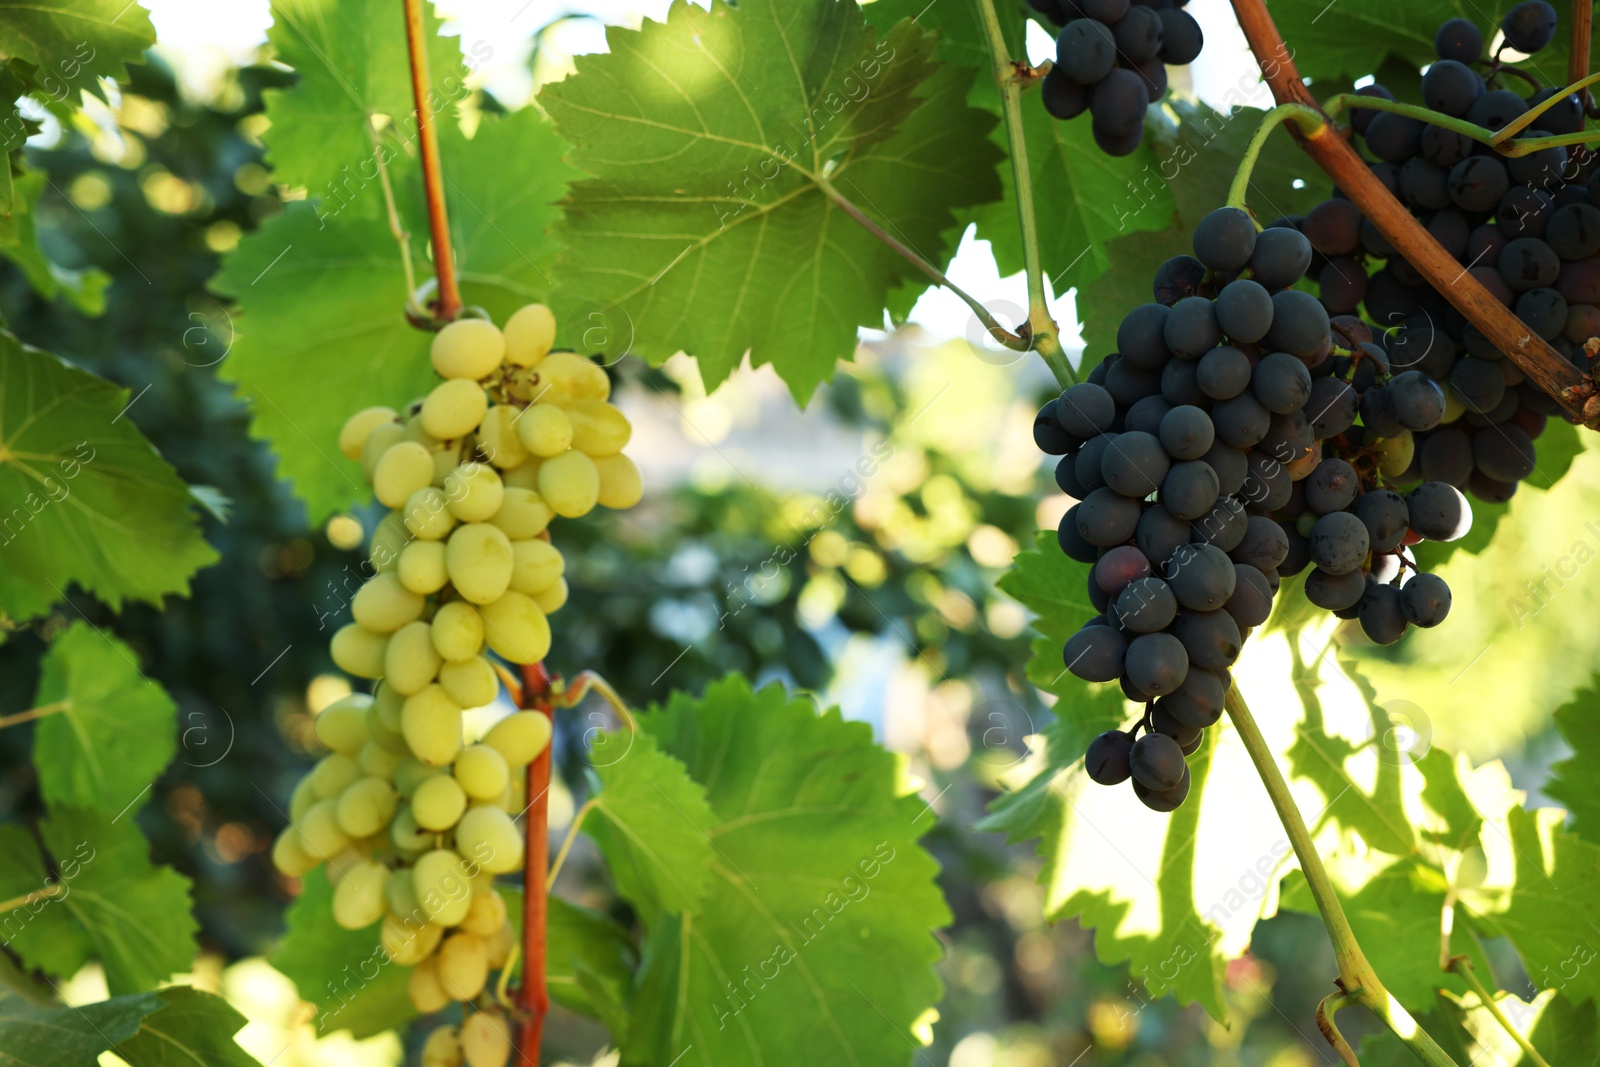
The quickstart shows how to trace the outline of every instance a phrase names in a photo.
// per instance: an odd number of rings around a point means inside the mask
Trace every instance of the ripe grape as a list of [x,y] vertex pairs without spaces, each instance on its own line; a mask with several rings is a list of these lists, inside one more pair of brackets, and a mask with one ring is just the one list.
[[1199,55],[1203,47],[1203,34],[1199,22],[1178,6],[1157,8],[1156,13],[1163,27],[1163,42],[1161,57],[1165,63],[1180,66],[1192,63]]
[[1179,603],[1190,610],[1209,610],[1220,607],[1233,593],[1236,578],[1232,562],[1225,552],[1210,544],[1191,544],[1178,549],[1164,569],[1164,575]]
[[498,368],[507,351],[506,338],[492,322],[475,318],[462,318],[448,324],[436,334],[431,344],[430,357],[434,370],[444,379],[459,379],[475,382],[488,376]]
[[1118,435],[1105,452],[1102,459],[1102,474],[1107,486],[1126,497],[1143,498],[1160,487],[1170,468],[1170,461],[1159,440],[1148,432],[1130,431]]
[[550,650],[551,634],[545,610],[527,595],[514,591],[507,591],[498,599],[482,607],[486,641],[490,649],[514,663],[527,664],[540,662]]
[[1234,207],[1223,207],[1210,212],[1197,224],[1193,237],[1195,256],[1210,269],[1216,271],[1237,271],[1248,265],[1256,243],[1255,223],[1246,212]]
[[1135,368],[1146,370],[1157,370],[1170,359],[1172,354],[1167,347],[1165,336],[1166,323],[1171,314],[1171,308],[1155,303],[1137,306],[1122,321],[1117,330],[1118,353]]
[[1146,109],[1150,101],[1145,82],[1139,74],[1127,69],[1117,68],[1109,71],[1089,89],[1090,105],[1094,129],[1115,138],[1130,138],[1141,135]]
[[1342,575],[1356,570],[1370,551],[1370,538],[1362,521],[1351,513],[1341,511],[1323,515],[1317,519],[1310,534],[1312,559],[1322,571],[1332,575]]
[[1156,504],[1145,509],[1138,520],[1135,531],[1135,543],[1151,564],[1158,566],[1165,564],[1174,552],[1190,540],[1190,523],[1176,517],[1162,505]]
[[1270,290],[1282,289],[1294,284],[1310,267],[1314,250],[1310,242],[1300,231],[1287,227],[1273,226],[1259,233],[1248,265],[1256,282]]
[[1098,784],[1112,786],[1127,780],[1132,772],[1130,764],[1133,741],[1123,732],[1112,730],[1099,735],[1089,744],[1085,757],[1086,770],[1090,778]]
[[1526,478],[1536,467],[1535,453],[1532,441],[1521,428],[1513,424],[1503,424],[1482,429],[1473,435],[1472,444],[1473,455],[1477,468],[1485,475],[1498,481],[1514,483]]
[[[1254,343],[1266,335],[1271,324],[1273,313],[1271,294],[1260,282],[1249,279],[1238,279],[1225,286],[1218,295],[1215,304],[1215,319],[1222,332],[1234,343]],[[1260,237],[1255,256],[1260,254]],[[1292,234],[1294,231],[1275,231]]]
[[1309,365],[1321,361],[1326,355],[1331,343],[1331,330],[1327,313],[1319,301],[1308,293],[1290,289],[1273,294],[1274,314],[1273,323],[1264,340],[1268,348],[1298,357]]
[[490,1010],[477,1012],[468,1017],[461,1026],[459,1038],[466,1067],[504,1067],[509,1061],[512,1051],[512,1041],[509,1027],[502,1013]]
[[1528,0],[1513,7],[1500,23],[1508,45],[1518,51],[1530,55],[1546,47],[1554,38],[1558,20],[1555,8],[1544,0]]
[[1459,490],[1453,486],[1440,481],[1426,481],[1413,490],[1407,498],[1411,529],[1426,539],[1440,541],[1453,541],[1465,535],[1471,529],[1472,515],[1470,506]]
[[572,450],[543,462],[538,470],[537,483],[539,494],[558,516],[570,518],[580,517],[591,511],[598,502],[600,486],[599,473],[594,461],[584,452]]
[[1071,120],[1089,108],[1089,93],[1085,86],[1074,80],[1061,67],[1052,67],[1041,82],[1041,99],[1046,110],[1052,117],[1062,120]]
[[1101,547],[1109,547],[1123,543],[1131,539],[1136,528],[1141,511],[1138,500],[1119,494],[1108,486],[1093,490],[1077,507],[1077,525],[1079,534],[1091,544]]
[[1131,582],[1118,595],[1113,607],[1113,617],[1122,628],[1133,633],[1152,633],[1162,630],[1172,622],[1177,610],[1177,602],[1168,583],[1153,577],[1144,577]]
[[[1149,789],[1159,792],[1173,788],[1181,782],[1188,769],[1179,743],[1164,735],[1147,733],[1132,745],[1130,756],[1130,772],[1135,781]],[[1177,641],[1169,637],[1175,646]]]
[[1180,300],[1170,308],[1163,325],[1163,337],[1165,346],[1172,354],[1185,359],[1198,359],[1222,341],[1222,333],[1218,323],[1216,305],[1205,297],[1195,296]]
[[1212,448],[1215,441],[1215,428],[1209,415],[1199,407],[1191,405],[1182,405],[1172,408],[1162,417],[1159,428],[1160,444],[1172,458],[1179,460],[1199,460]]
[[[1192,666],[1209,670],[1220,670],[1231,666],[1238,657],[1242,643],[1239,627],[1232,615],[1219,607],[1219,610],[1185,612],[1179,616],[1173,625],[1172,632],[1181,642]],[[1230,563],[1230,588],[1234,580]]]
[[1089,86],[1105,77],[1116,61],[1116,45],[1112,32],[1105,24],[1093,19],[1083,18],[1070,21],[1057,37],[1056,61],[1058,69],[1079,84]]
[[1482,34],[1472,22],[1463,18],[1451,18],[1441,25],[1435,35],[1435,51],[1441,58],[1455,60],[1461,63],[1471,63],[1481,56],[1483,44]]
[[1374,584],[1365,591],[1358,603],[1357,614],[1363,632],[1376,643],[1382,645],[1392,644],[1402,636],[1409,624],[1401,605],[1401,591],[1392,585]]
[[1442,578],[1432,574],[1416,574],[1400,590],[1401,606],[1406,618],[1411,622],[1424,628],[1435,626],[1444,621],[1450,610],[1452,598],[1448,585]]
[[[1274,592],[1263,572],[1254,566],[1242,563],[1235,563],[1236,582],[1234,592],[1224,604],[1223,609],[1230,614],[1240,628],[1257,626],[1265,622],[1271,613]],[[1200,674],[1198,670],[1190,674]]]
[[1361,599],[1366,587],[1366,576],[1358,569],[1335,575],[1319,567],[1309,574],[1305,583],[1305,595],[1310,602],[1329,611],[1341,611],[1354,606]]
[[1063,658],[1065,666],[1076,676],[1087,681],[1102,682],[1114,680],[1123,672],[1128,643],[1121,633],[1110,627],[1090,625],[1078,630],[1064,645]]
[[1454,117],[1465,116],[1474,102],[1485,92],[1484,81],[1476,72],[1462,62],[1452,59],[1442,59],[1429,67],[1422,81],[1422,96],[1428,107]]

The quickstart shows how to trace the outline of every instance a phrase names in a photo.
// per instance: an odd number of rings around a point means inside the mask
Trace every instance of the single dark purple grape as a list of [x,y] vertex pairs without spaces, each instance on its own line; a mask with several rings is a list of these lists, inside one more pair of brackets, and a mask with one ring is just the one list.
[[1366,589],[1358,603],[1357,614],[1363,632],[1376,644],[1389,645],[1399,640],[1409,624],[1401,604],[1401,591],[1390,585],[1373,584]]
[[1098,735],[1089,745],[1085,757],[1086,772],[1092,781],[1102,785],[1113,786],[1128,780],[1131,774],[1130,760],[1133,743],[1126,733],[1113,730]]
[[1411,529],[1424,538],[1437,541],[1454,541],[1465,535],[1471,528],[1472,514],[1470,505],[1457,487],[1438,481],[1425,481],[1411,492],[1407,498]]
[[1418,626],[1426,628],[1435,626],[1444,621],[1452,605],[1452,595],[1447,583],[1442,578],[1432,574],[1416,574],[1400,588],[1401,606],[1407,619]]

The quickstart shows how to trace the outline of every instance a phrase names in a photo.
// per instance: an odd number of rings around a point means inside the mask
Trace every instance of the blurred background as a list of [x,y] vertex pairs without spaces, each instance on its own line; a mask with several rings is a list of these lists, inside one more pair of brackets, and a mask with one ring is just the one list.
[[[864,336],[857,358],[801,412],[770,371],[740,373],[709,397],[690,364],[615,367],[648,494],[628,515],[596,514],[566,529],[574,595],[557,620],[553,667],[568,674],[595,668],[639,707],[733,671],[815,692],[907,757],[939,821],[928,835],[956,921],[944,934],[946,998],[920,1065],[1305,1065],[1334,1062],[1309,1020],[1333,963],[1319,922],[1298,914],[1267,920],[1228,976],[1234,1026],[1149,998],[1124,968],[1102,966],[1076,923],[1045,925],[1032,843],[1013,847],[970,828],[1051,714],[1021,674],[1028,655],[1028,614],[993,587],[1015,554],[1067,509],[1031,439],[1032,414],[1053,389],[1043,365],[978,346],[966,308],[946,293],[926,293],[904,330]],[[310,717],[345,691],[325,651],[340,587],[353,575],[368,514],[343,516],[312,530],[263,445],[247,437],[245,412],[214,374],[235,329],[226,306],[206,291],[221,256],[297,191],[278,188],[261,159],[261,91],[293,79],[264,49],[270,8],[258,0],[148,0],[162,42],[125,90],[66,130],[47,115],[31,156],[50,181],[37,220],[53,260],[110,277],[106,313],[96,319],[36,296],[15,266],[0,266],[0,311],[13,330],[135,391],[130,417],[190,483],[230,486],[231,513],[205,521],[223,561],[198,576],[193,598],[98,619],[134,645],[150,673],[178,700],[183,745],[144,818],[159,855],[194,878],[206,955],[197,982],[223,990],[252,1021],[239,1040],[278,1065],[401,1063],[402,1038],[317,1037],[291,983],[265,964],[293,890],[267,857],[290,787],[309,763]],[[1380,651],[1347,644],[1379,691],[1429,708],[1438,745],[1509,763],[1517,786],[1535,790],[1562,749],[1548,715],[1593,670],[1595,567],[1535,596],[1525,584],[1587,537],[1580,503],[1600,482],[1600,460],[1591,449],[1552,493],[1520,493],[1484,555],[1456,554],[1443,569],[1457,596],[1452,625]],[[664,14],[666,2],[460,2],[439,4],[450,33],[494,44],[474,84],[510,108],[569,71],[572,55],[604,49],[604,25]],[[1216,105],[1267,100],[1223,0],[1193,0],[1209,40],[1184,89]],[[563,834],[583,785],[580,741],[592,713],[583,707],[559,728],[562,780],[552,805],[552,833]],[[1021,278],[1000,279],[986,245],[969,237],[951,275],[982,300],[1022,300]],[[553,1060],[585,1065],[605,1055],[603,1031],[559,1009],[546,1033]],[[0,687],[15,706],[26,706],[39,646],[25,636],[0,647]],[[30,790],[24,738],[0,733],[0,806],[16,807]],[[594,854],[578,849],[558,891],[605,910]],[[1071,290],[1056,302],[1068,338],[1080,328]],[[1039,59],[1051,44],[1040,30],[1029,44]],[[86,973],[78,997],[104,996]]]

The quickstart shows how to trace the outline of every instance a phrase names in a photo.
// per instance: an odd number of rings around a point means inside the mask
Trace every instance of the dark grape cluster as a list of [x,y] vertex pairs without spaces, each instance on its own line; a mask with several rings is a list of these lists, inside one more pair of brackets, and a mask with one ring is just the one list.
[[1182,8],[1188,0],[1028,0],[1034,9],[1061,28],[1057,38],[1056,60],[1040,86],[1044,106],[1053,117],[1067,121],[1089,111],[1095,143],[1113,157],[1129,155],[1141,144],[1146,107],[1163,97],[1168,84],[1166,65],[1187,65],[1199,55],[1204,41],[1199,23]]
[[[1509,157],[1446,128],[1396,114],[1356,109],[1351,122],[1372,158],[1372,170],[1470,274],[1536,333],[1586,373],[1594,369],[1586,344],[1600,332],[1600,172],[1589,149],[1549,147],[1527,156]],[[1377,326],[1352,325],[1351,330],[1375,335],[1388,371],[1404,376],[1414,372],[1441,384],[1446,408],[1436,429],[1414,433],[1412,459],[1394,478],[1402,485],[1425,479],[1449,484],[1487,502],[1504,502],[1535,468],[1534,441],[1560,407],[1423,279],[1341,193],[1301,217],[1279,221],[1300,230],[1317,250],[1311,270],[1324,306],[1334,315],[1358,315]],[[1427,68],[1420,86],[1427,107],[1494,130],[1561,92],[1546,88],[1521,96],[1497,56],[1483,60],[1483,36],[1473,23],[1457,17],[1441,26],[1436,37],[1437,62]],[[1502,23],[1506,44],[1529,54],[1551,43],[1558,18],[1550,4],[1535,0],[1512,8]],[[1565,95],[1518,137],[1576,133],[1584,127],[1584,109],[1577,95]],[[1370,96],[1393,98],[1376,83],[1360,91]]]
[[1385,351],[1344,320],[1332,320],[1317,298],[1293,287],[1313,264],[1313,245],[1293,226],[1258,229],[1248,213],[1228,206],[1208,214],[1194,231],[1194,256],[1174,256],[1153,280],[1155,301],[1132,309],[1119,326],[1116,352],[1042,408],[1034,423],[1035,442],[1057,457],[1056,483],[1077,502],[1060,522],[1058,541],[1069,558],[1091,565],[1088,598],[1099,613],[1065,643],[1065,668],[1087,681],[1119,681],[1127,697],[1146,706],[1139,724],[1096,737],[1086,756],[1090,777],[1105,785],[1132,779],[1139,800],[1156,811],[1174,810],[1190,789],[1186,760],[1223,712],[1231,668],[1252,628],[1266,622],[1282,577],[1312,567],[1306,589],[1313,602],[1341,613],[1355,612],[1374,640],[1392,641],[1409,625],[1435,626],[1449,612],[1449,590],[1436,576],[1418,574],[1404,547],[1424,537],[1450,540],[1464,533],[1471,513],[1453,485],[1430,481],[1404,497],[1389,487],[1388,477],[1411,464],[1410,435],[1436,427],[1445,409],[1444,392],[1420,372],[1391,373]]

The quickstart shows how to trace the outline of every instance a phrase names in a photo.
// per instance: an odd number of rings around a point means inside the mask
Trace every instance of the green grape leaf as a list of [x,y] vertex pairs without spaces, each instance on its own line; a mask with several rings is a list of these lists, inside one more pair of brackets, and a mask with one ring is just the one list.
[[[289,89],[270,89],[263,93],[264,112],[272,124],[264,139],[275,178],[288,185],[305,187],[313,197],[323,197],[325,210],[348,205],[356,217],[376,217],[384,208],[380,197],[352,195],[375,180],[377,161],[387,162],[399,142],[409,144],[416,134],[404,14],[382,0],[278,0],[272,5],[273,25],[267,34],[279,60],[295,69],[299,79]],[[436,105],[432,113],[449,118],[450,104],[464,95],[458,38],[438,37],[438,21],[426,3],[423,7]]]
[[109,275],[97,269],[71,270],[52,261],[40,246],[35,218],[39,199],[46,185],[47,175],[40,171],[28,171],[14,178],[10,177],[10,167],[0,167],[13,188],[0,192],[0,202],[8,207],[0,216],[0,255],[14,262],[37,292],[49,301],[64,294],[71,304],[86,315],[97,316],[104,312],[106,291],[110,281]]
[[[1448,884],[1440,872],[1413,858],[1401,858],[1374,872],[1372,865],[1379,857],[1345,854],[1324,859],[1358,943],[1389,991],[1410,1010],[1423,1011],[1434,1003],[1436,991],[1442,988],[1464,993],[1469,987],[1461,976],[1443,971],[1439,963],[1441,920]],[[1280,907],[1315,914],[1317,910],[1302,873],[1295,870],[1283,884]],[[1453,952],[1467,955],[1480,974],[1489,974],[1488,962],[1475,938],[1458,935],[1452,941]]]
[[[330,219],[319,205],[300,201],[243,239],[225,263],[214,285],[239,302],[238,338],[220,370],[252,405],[252,433],[270,442],[279,457],[278,474],[293,483],[315,524],[370,497],[359,467],[337,452],[337,434],[349,415],[368,405],[402,406],[438,383],[427,357],[431,336],[408,325],[403,313],[407,292],[399,251],[385,221],[336,212]],[[556,246],[548,235],[570,172],[559,161],[565,148],[538,114],[528,109],[500,118],[485,116],[470,141],[449,125],[440,133],[447,198],[465,302],[487,309],[498,321],[545,294]],[[393,167],[395,183],[403,194],[413,180],[409,162],[401,160]],[[413,218],[411,232],[426,233],[425,220]],[[374,182],[361,195],[382,196]],[[402,200],[421,204],[420,193]]]
[[[1169,257],[1192,253],[1191,236],[1197,223],[1208,213],[1225,204],[1237,165],[1264,112],[1241,107],[1225,115],[1201,105],[1172,101],[1168,104],[1179,121],[1147,127],[1147,137],[1160,160],[1154,174],[1141,173],[1134,190],[1120,192],[1117,211],[1131,210],[1143,229],[1153,213],[1137,210],[1131,201],[1159,194],[1149,186],[1169,190],[1176,209],[1167,227],[1157,232],[1130,232],[1109,242],[1107,269],[1080,289],[1077,302],[1084,328],[1086,369],[1115,349],[1116,331],[1123,317],[1135,306],[1151,301],[1155,272]],[[1263,225],[1280,216],[1303,212],[1326,196],[1332,185],[1304,156],[1289,136],[1269,137],[1251,174],[1247,202]]]
[[711,878],[711,865],[715,857],[709,831],[716,821],[706,801],[705,790],[688,776],[681,762],[662,753],[650,735],[606,734],[593,747],[591,758],[601,785],[591,817],[604,821],[590,832],[602,846],[620,894],[648,913],[693,911],[701,902]]
[[69,856],[79,863],[75,878],[62,877],[69,890],[58,898],[59,906],[84,928],[105,970],[108,989],[115,996],[146,990],[191,967],[198,951],[196,936],[198,925],[190,910],[190,881],[171,868],[154,866],[149,859],[149,845],[131,816],[110,817],[91,810],[54,808],[40,826],[42,838],[59,865]]
[[339,926],[332,917],[333,889],[321,867],[302,877],[302,892],[287,908],[285,935],[267,961],[296,984],[301,998],[317,1007],[317,1029],[323,1035],[349,1029],[357,1040],[402,1026],[416,1014],[407,995],[409,968],[394,964],[379,944],[380,923],[355,932]]
[[187,594],[191,574],[219,558],[203,539],[185,485],[123,413],[132,398],[130,392],[0,333],[0,496],[10,509],[0,516],[0,607],[17,622],[40,616],[76,583],[118,611],[128,599],[158,604],[167,593]]
[[[1304,709],[1294,742],[1287,754],[1291,775],[1314,783],[1322,798],[1319,820],[1330,820],[1358,833],[1370,847],[1394,855],[1405,855],[1415,850],[1415,832],[1405,811],[1402,789],[1402,759],[1374,758],[1371,745],[1357,742],[1327,729],[1320,691],[1320,661],[1305,661],[1296,646],[1294,653],[1293,682]],[[1389,711],[1377,704],[1371,687],[1346,665],[1347,671],[1361,689],[1374,738],[1387,738],[1394,728]],[[1358,772],[1351,764],[1373,769],[1366,773]]]
[[[1593,889],[1600,874],[1600,847],[1564,830],[1565,813],[1557,809],[1512,807],[1505,813],[1503,830],[1495,819],[1495,832],[1481,835],[1492,879],[1486,887],[1462,892],[1474,922],[1490,936],[1505,936],[1516,949],[1531,980],[1539,987],[1557,988],[1578,1002],[1600,995],[1600,973],[1592,966],[1600,941],[1600,902]],[[1496,873],[1514,869],[1510,884],[1500,888]]]
[[240,1046],[233,1036],[246,1025],[247,1019],[221,997],[188,987],[172,986],[160,991],[162,1007],[143,1018],[136,1034],[116,1042],[115,1052],[134,1067],[260,1067],[259,1062]]
[[75,923],[72,914],[62,906],[60,892],[70,893],[84,863],[93,857],[93,847],[87,843],[65,855],[56,857],[58,878],[53,880],[47,875],[44,858],[36,839],[19,825],[0,825],[0,899],[13,900],[60,885],[53,894],[15,907],[0,916],[0,940],[29,968],[64,977],[74,975],[92,955],[94,947],[86,930]]
[[97,78],[125,79],[127,62],[138,61],[155,40],[155,33],[146,9],[131,0],[0,0],[0,54],[34,64],[33,79],[43,92],[60,101],[67,97],[69,88],[100,94]]
[[681,350],[695,357],[708,388],[722,382],[747,355],[752,367],[770,363],[801,402],[854,351],[858,326],[881,327],[885,304],[918,270],[845,213],[840,196],[898,241],[937,265],[949,259],[957,211],[999,196],[992,114],[965,105],[973,71],[932,62],[933,38],[906,21],[877,36],[852,0],[746,0],[735,8],[716,0],[709,12],[682,1],[671,6],[665,23],[646,22],[642,31],[608,27],[609,52],[577,58],[577,75],[546,87],[539,98],[574,149],[572,160],[593,177],[574,186],[559,233],[567,248],[554,301],[560,319],[572,327],[586,308],[629,325],[606,339],[607,353],[630,351],[657,365]]
[[[999,580],[998,587],[1036,614],[1035,625],[1043,634],[1064,640],[1098,612],[1089,600],[1086,584],[1091,567],[1069,559],[1061,548],[1057,536],[1048,530],[1036,533],[1035,550],[1017,553],[1010,570]],[[1059,660],[1059,646],[1055,653]]]
[[33,751],[42,793],[47,804],[98,809],[114,816],[138,798],[176,754],[176,706],[164,690],[141,673],[135,653],[118,639],[80,620],[56,637],[43,661],[35,707],[63,704],[64,710],[38,721]]
[[[1500,992],[1494,998],[1502,1016],[1545,1057],[1546,1062],[1567,1067],[1593,1067],[1600,1062],[1600,1033],[1596,1026],[1596,1003],[1590,1000],[1578,1005],[1554,990],[1544,990],[1529,1004],[1512,993]],[[1446,998],[1454,1023],[1466,1031],[1474,1045],[1467,1050],[1471,1062],[1491,1063],[1508,1067],[1529,1067],[1534,1063],[1475,993],[1459,998]]]
[[754,692],[742,678],[730,677],[710,686],[700,699],[679,694],[639,718],[639,728],[702,784],[713,813],[711,876],[704,900],[694,911],[649,919],[631,1029],[622,1042],[624,1063],[679,1063],[683,1067],[732,1062],[798,1063],[837,1058],[857,1065],[904,1064],[920,1044],[912,1031],[941,993],[934,966],[942,952],[931,931],[951,920],[935,882],[937,864],[916,842],[935,821],[928,806],[907,790],[896,757],[875,744],[866,724],[845,722],[836,710],[819,715],[811,701],[790,698],[776,683]]
[[143,1020],[163,1008],[162,996],[152,993],[119,997],[75,1007],[44,1008],[0,988],[0,1067],[97,1067],[100,1053],[137,1032]]
[[[612,919],[596,911],[552,895],[547,899],[546,944],[546,979],[551,999],[569,1009],[600,1020],[614,1036],[627,1033],[628,1026],[628,1002],[638,961],[637,949],[628,931]],[[500,887],[515,934],[521,938],[523,895],[517,887]],[[512,982],[520,981],[520,957],[513,971]]]
[[1561,734],[1574,751],[1571,756],[1552,765],[1552,778],[1544,787],[1544,792],[1565,804],[1571,816],[1570,831],[1600,845],[1600,690],[1592,687],[1580,692],[1554,713],[1554,720]]

